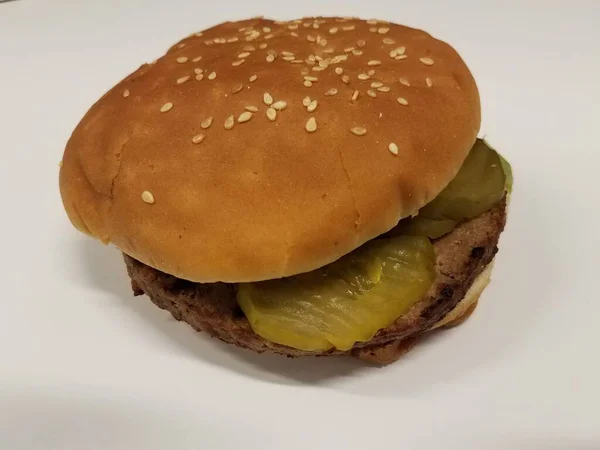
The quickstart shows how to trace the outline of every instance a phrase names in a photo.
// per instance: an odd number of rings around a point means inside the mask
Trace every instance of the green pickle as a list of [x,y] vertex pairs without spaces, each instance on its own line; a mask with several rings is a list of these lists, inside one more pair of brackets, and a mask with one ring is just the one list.
[[448,185],[436,198],[420,210],[418,215],[412,218],[401,221],[394,231],[394,235],[423,235],[436,239],[451,231],[457,223],[477,216],[488,210],[495,204],[502,199],[506,191],[510,191],[512,184],[512,176],[509,164],[483,140],[478,139],[455,178]]
[[253,283],[239,284],[237,298],[239,304],[249,321],[255,333],[270,341],[305,351],[323,351],[334,347],[341,350],[349,350],[355,343],[369,341],[377,331],[388,326],[404,313],[427,292],[435,277],[435,256],[432,244],[427,237],[402,236],[371,241],[333,263],[315,271],[286,278]]
[[322,351],[334,348],[347,351],[357,342],[369,341],[377,331],[388,326],[409,310],[412,305],[422,298],[435,279],[435,255],[430,239],[436,239],[450,232],[460,222],[477,216],[489,209],[512,190],[512,173],[509,163],[482,140],[478,139],[457,175],[435,199],[420,210],[417,216],[403,220],[389,233],[364,245],[332,264],[311,272],[281,279],[261,282],[239,284],[237,299],[255,333],[270,341],[305,351]]

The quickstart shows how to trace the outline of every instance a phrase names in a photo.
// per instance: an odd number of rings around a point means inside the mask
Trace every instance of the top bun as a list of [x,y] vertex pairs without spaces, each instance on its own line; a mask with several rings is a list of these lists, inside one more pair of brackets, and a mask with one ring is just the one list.
[[260,18],[226,23],[185,38],[154,63],[143,65],[107,93],[86,114],[67,143],[60,175],[61,194],[68,216],[78,229],[116,246],[135,259],[174,276],[198,282],[244,282],[276,278],[313,270],[329,263],[394,227],[401,218],[414,214],[439,193],[456,174],[476,138],[480,123],[479,95],[473,77],[455,49],[422,31],[381,21],[346,18],[307,18],[282,23]]

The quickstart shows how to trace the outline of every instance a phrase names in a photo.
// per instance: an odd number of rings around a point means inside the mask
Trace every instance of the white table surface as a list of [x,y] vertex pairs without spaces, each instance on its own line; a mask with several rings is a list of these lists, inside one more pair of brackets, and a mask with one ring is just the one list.
[[[158,0],[48,1],[21,0],[0,4],[0,229],[3,241],[0,257],[0,449],[72,449],[375,449],[600,449],[600,280],[599,267],[600,89],[600,4],[596,1],[335,1],[226,1]],[[481,91],[484,114],[482,132],[513,164],[516,180],[507,230],[502,237],[494,278],[473,318],[462,326],[426,341],[398,363],[378,370],[350,360],[296,360],[256,355],[227,346],[192,331],[142,297],[133,299],[119,252],[83,237],[71,227],[62,208],[57,185],[58,163],[68,136],[88,107],[108,88],[141,63],[156,58],[182,36],[224,20],[263,14],[283,19],[312,14],[375,16],[425,29],[455,46],[473,70]]]

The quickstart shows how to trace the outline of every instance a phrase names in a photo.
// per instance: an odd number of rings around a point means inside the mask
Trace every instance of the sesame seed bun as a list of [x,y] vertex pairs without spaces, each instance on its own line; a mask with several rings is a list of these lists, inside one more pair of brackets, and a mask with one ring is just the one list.
[[434,198],[455,176],[475,140],[480,124],[479,94],[471,73],[453,48],[422,31],[385,22],[334,18],[311,18],[282,23],[264,19],[225,23],[183,39],[153,64],[145,64],[104,95],[83,118],[67,144],[60,174],[60,188],[65,208],[74,226],[106,243],[111,242],[132,257],[163,272],[197,282],[245,282],[281,277],[313,270],[331,262],[390,229]]

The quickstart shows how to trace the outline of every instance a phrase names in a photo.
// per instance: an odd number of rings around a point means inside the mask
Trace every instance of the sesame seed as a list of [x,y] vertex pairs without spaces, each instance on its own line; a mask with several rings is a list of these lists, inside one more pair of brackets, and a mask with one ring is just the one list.
[[263,32],[265,33],[269,33],[271,32],[271,28],[267,27],[263,27]]
[[307,96],[303,99],[302,104],[303,102],[303,106],[307,107],[311,102],[311,100],[309,96]]
[[233,43],[239,41],[239,38],[237,37],[234,37],[227,39],[228,44],[229,43]]
[[247,122],[252,118],[253,114],[253,113],[249,111],[245,111],[238,117],[238,121],[239,123],[243,123]]
[[124,98],[126,98],[130,96],[130,91],[127,89],[125,89],[122,94]]
[[61,159],[58,164],[59,168],[62,168],[63,166],[63,162]]
[[357,43],[358,47],[361,48],[365,47],[366,43],[364,40],[359,40]]
[[388,33],[390,29],[386,27],[382,27],[377,30],[379,34],[386,34]]
[[331,59],[331,63],[333,64],[337,64],[348,59],[348,56],[344,54],[345,55],[338,55]]
[[246,57],[250,56],[250,53],[248,52],[244,52],[237,55],[239,56],[236,56],[240,59],[246,58]]
[[334,28],[330,28],[329,31],[330,34],[336,34],[338,32],[338,28],[336,27],[332,27]]
[[432,87],[433,84],[431,78],[427,77],[426,80],[426,84],[428,87]]
[[267,47],[267,43],[262,43],[259,45],[259,49],[266,49]]
[[160,112],[164,113],[170,111],[173,107],[173,103],[169,102],[167,102],[160,108]]
[[246,106],[244,109],[251,112],[255,113],[259,111],[260,110],[256,107],[254,106]]
[[318,44],[323,47],[327,46],[328,42],[326,39],[322,39],[320,43]]
[[399,104],[404,105],[402,106],[406,106],[408,105],[408,101],[404,98],[403,97],[399,97],[397,100]]
[[232,66],[236,67],[239,66],[245,62],[245,59],[240,59],[242,60],[239,60],[232,62]]
[[231,115],[227,117],[224,123],[224,127],[226,130],[230,130],[234,127],[235,121],[234,117],[235,116]]
[[202,58],[202,56],[198,56],[194,58],[193,57],[192,62],[199,62]]
[[269,61],[269,63],[274,61],[275,60],[275,56],[273,54],[268,54],[270,55],[267,55],[266,60],[268,63]]
[[390,51],[389,56],[392,58],[396,58],[399,56],[404,56],[404,54],[406,49],[404,46],[393,49],[394,50]]
[[399,151],[398,145],[393,142],[389,144],[388,148],[390,152],[391,153],[395,156],[397,156]]
[[374,19],[370,19],[366,21],[367,24],[372,25],[376,25],[378,22],[378,20]]
[[195,74],[199,74],[203,73],[203,69],[199,68],[195,68],[194,71]]
[[146,203],[150,204],[154,204],[155,203],[155,199],[152,193],[148,191],[143,191],[141,195],[142,200]]
[[[301,72],[302,75],[306,75],[310,73],[310,69],[305,67],[305,68],[302,69]],[[317,67],[316,65],[315,67]]]
[[285,56],[294,56],[294,53],[287,51],[282,51],[281,54]]
[[251,83],[255,81],[256,81],[257,77],[257,75],[253,75],[249,78],[249,82],[251,82]]
[[286,61],[293,61],[295,58],[295,56],[283,56],[282,59]]
[[357,90],[355,90],[353,94],[351,99],[353,102],[357,100],[359,96],[359,91]]
[[387,86],[383,86],[376,89],[380,92],[384,92],[385,93],[390,92],[391,88]]
[[359,50],[355,50],[351,53],[353,53],[353,55],[357,56],[361,56],[363,53],[363,51]]
[[310,42],[316,42],[316,38],[315,37],[311,35],[307,35],[307,40]]
[[312,71],[317,71],[317,72],[326,70],[326,67],[318,66],[313,66],[312,69]]
[[195,144],[197,144],[201,142],[205,139],[205,135],[203,134],[198,134],[192,138],[192,142]]
[[212,71],[214,72],[212,72],[208,75],[208,79],[210,80],[214,80],[217,76],[216,72]]
[[383,43],[387,45],[391,45],[395,43],[395,40],[390,38],[387,38],[387,37],[383,39]]
[[369,30],[371,33],[375,33],[377,32],[377,28],[376,27],[373,27],[369,28]]
[[383,86],[383,83],[381,82],[375,81],[377,82],[372,82],[370,86],[373,88],[378,88]]
[[421,57],[423,58],[419,58],[419,61],[425,65],[430,66],[434,64],[434,60],[428,57]]
[[335,88],[331,88],[324,94],[327,96],[332,96],[337,94],[338,92],[339,91]]
[[401,60],[406,59],[409,57],[406,55],[399,55],[395,57],[395,60]]
[[344,71],[344,69],[340,67],[338,67],[335,69],[335,73],[339,75],[342,75]]
[[210,127],[213,121],[213,117],[208,117],[208,118],[201,122],[201,127],[202,129],[206,129]]
[[319,24],[315,22],[315,23],[312,24],[312,25],[314,29],[318,29],[319,28]]
[[287,26],[289,30],[294,30],[298,29],[298,25],[296,24],[291,24]]
[[358,75],[358,79],[361,80],[367,80],[371,77],[365,73],[362,73]]
[[243,85],[242,84],[238,84],[232,89],[232,93],[236,93],[242,90],[243,89]]
[[291,32],[290,35],[294,37],[298,37],[299,36],[297,32]]
[[317,100],[313,100],[307,107],[307,111],[310,113],[314,112],[316,109],[318,105],[318,104]]
[[306,123],[305,128],[309,133],[315,132],[317,129],[317,123],[315,118],[314,117],[310,117]]
[[195,34],[196,37],[200,37],[204,35],[203,34],[202,32],[199,32]]
[[277,116],[277,110],[276,110],[273,108],[268,108],[266,112],[266,114],[267,118],[271,121],[275,121]]
[[309,75],[305,76],[304,75],[304,79],[307,81],[315,82],[318,81],[318,78],[313,76],[307,76]]
[[367,93],[369,96],[375,98],[377,96],[376,92],[372,90],[368,90]]
[[354,135],[359,136],[364,136],[367,132],[366,128],[362,127],[354,127],[350,130]]
[[204,74],[201,73],[199,74],[194,78],[198,81],[202,81],[203,77],[204,79]]
[[178,84],[182,84],[188,81],[191,77],[189,76],[183,76],[185,77],[178,78],[176,82]]
[[405,78],[400,78],[398,79],[399,83],[400,83],[408,87],[410,87],[410,82]]
[[272,104],[272,107],[277,110],[280,111],[286,108],[287,106],[287,102],[282,100],[281,100]]
[[350,77],[347,75],[343,75],[342,77],[342,81],[346,84],[348,84],[350,80]]
[[372,69],[370,70],[366,73],[370,76],[376,75],[375,74],[375,70]]
[[369,61],[368,62],[368,66],[377,66],[381,65],[381,61],[377,60],[371,60]]
[[345,31],[351,31],[355,29],[355,26],[353,25],[349,25],[351,26],[344,26],[342,29]]
[[263,102],[267,105],[272,105],[273,103],[273,97],[268,93],[264,93],[263,98]]
[[252,52],[256,50],[256,48],[252,45],[245,45],[243,48],[244,52]]
[[179,63],[186,63],[188,60],[188,58],[183,56],[181,57],[179,57],[175,60]]
[[306,87],[310,87],[312,86],[312,82],[308,80],[305,80],[303,83],[304,86]]

